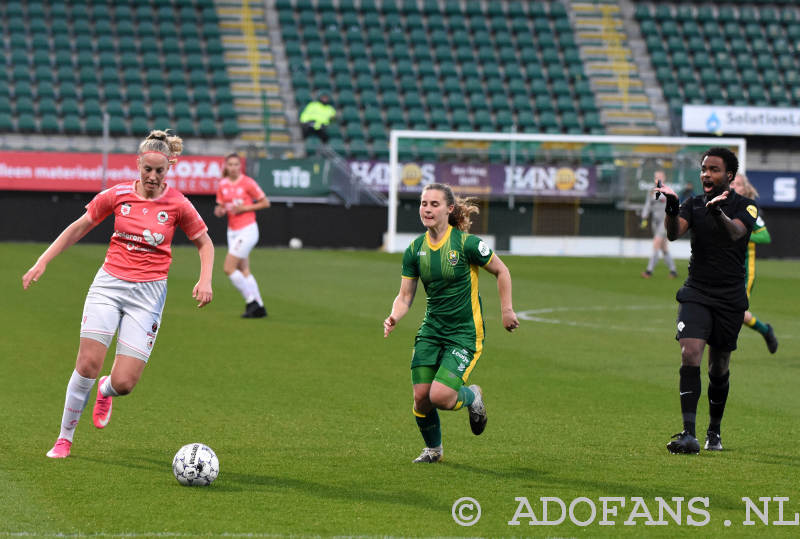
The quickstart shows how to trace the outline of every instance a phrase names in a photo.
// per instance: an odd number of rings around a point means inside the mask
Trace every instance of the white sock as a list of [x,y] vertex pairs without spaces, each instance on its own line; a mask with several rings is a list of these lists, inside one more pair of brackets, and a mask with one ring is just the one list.
[[246,277],[237,269],[229,275],[231,281],[244,298],[247,303],[253,301],[253,299],[248,299],[248,285]]
[[664,258],[664,259],[668,266],[670,272],[675,273],[676,271],[676,267],[674,262],[669,252],[663,254]]
[[88,401],[95,379],[85,378],[80,375],[74,370],[67,387],[66,396],[59,438],[65,438],[70,441],[73,441],[74,432],[83,411]]
[[115,390],[111,384],[111,376],[108,376],[100,387],[100,391],[103,396],[107,397],[111,396],[112,397],[118,397],[119,393]]
[[248,303],[253,300],[257,301],[260,306],[263,306],[263,301],[259,289],[257,282],[252,273],[246,277],[246,281],[248,285],[248,296],[255,298],[252,300],[248,300]]

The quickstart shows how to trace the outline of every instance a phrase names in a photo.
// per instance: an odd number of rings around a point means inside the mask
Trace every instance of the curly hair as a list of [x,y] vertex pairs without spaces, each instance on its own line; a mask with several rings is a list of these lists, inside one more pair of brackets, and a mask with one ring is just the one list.
[[701,158],[701,164],[704,159],[709,156],[712,156],[721,158],[725,164],[726,172],[731,174],[730,177],[730,182],[734,179],[738,170],[739,164],[737,157],[732,151],[724,147],[713,147],[704,152]]
[[444,193],[447,206],[453,206],[453,209],[448,218],[448,224],[467,233],[472,223],[472,214],[479,214],[479,208],[477,204],[477,199],[456,197],[453,192],[450,186],[440,183],[432,183],[425,186],[423,191],[434,190],[438,190]]
[[141,155],[147,152],[155,152],[164,154],[172,165],[177,161],[177,156],[181,154],[183,147],[183,140],[179,137],[168,133],[169,129],[165,130],[152,130],[139,146],[138,154]]

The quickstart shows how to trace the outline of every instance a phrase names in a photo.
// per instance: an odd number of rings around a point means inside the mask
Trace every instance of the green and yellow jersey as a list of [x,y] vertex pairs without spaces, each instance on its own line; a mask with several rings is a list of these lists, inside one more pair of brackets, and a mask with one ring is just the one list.
[[753,227],[749,240],[746,253],[745,264],[745,279],[747,295],[749,298],[755,279],[756,244],[767,244],[771,242],[771,237],[766,227],[765,223],[760,213]]
[[417,336],[449,341],[473,352],[481,352],[484,334],[481,299],[478,293],[478,269],[488,263],[494,255],[492,250],[478,237],[449,226],[443,238],[435,244],[431,243],[427,232],[416,238],[405,251],[403,258],[402,278],[421,279],[427,295],[427,305],[424,319]]

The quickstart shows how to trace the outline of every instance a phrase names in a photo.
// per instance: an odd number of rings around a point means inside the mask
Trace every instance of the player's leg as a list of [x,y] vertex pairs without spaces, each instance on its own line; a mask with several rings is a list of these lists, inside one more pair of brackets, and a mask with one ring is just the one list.
[[731,352],[736,349],[738,336],[741,328],[742,313],[716,309],[714,313],[714,323],[712,333],[709,338],[709,357],[708,368],[709,382],[708,389],[709,411],[709,425],[706,438],[705,449],[712,450],[721,450],[721,424],[729,392],[729,369]]
[[648,262],[645,272],[642,273],[642,277],[649,278],[652,274],[656,263],[657,263],[660,253],[660,240],[657,235],[653,238],[652,247],[652,251],[651,256]]
[[75,368],[68,382],[60,432],[55,445],[46,455],[52,458],[63,458],[69,456],[75,430],[90,396],[91,390],[98,375],[102,368],[106,353],[120,322],[120,307],[117,298],[126,291],[127,285],[99,269],[87,295],[81,320],[80,343]]
[[224,271],[245,300],[246,307],[242,317],[247,318],[260,318],[267,315],[264,308],[257,282],[250,272],[249,267],[249,254],[258,242],[259,236],[258,226],[255,222],[239,230],[228,230],[228,241],[229,251],[225,260]]
[[123,302],[123,313],[119,326],[115,359],[110,376],[105,376],[100,379],[93,412],[93,421],[96,428],[106,428],[111,418],[113,398],[129,394],[138,382],[142,372],[151,354],[161,328],[161,319],[167,292],[166,280],[152,282],[131,283],[132,289]]
[[679,342],[681,353],[681,366],[679,370],[679,394],[683,426],[683,431],[673,436],[674,440],[667,445],[668,450],[673,453],[699,453],[699,443],[696,438],[696,413],[701,391],[701,385],[700,366],[708,337],[711,333],[713,323],[710,309],[698,303],[686,302],[680,304],[678,315],[678,332],[676,337]]
[[744,317],[744,325],[760,333],[765,340],[769,352],[774,354],[777,350],[778,346],[778,342],[771,324],[765,323],[757,318],[756,316],[749,311],[746,311]]
[[432,403],[440,409],[449,410],[458,410],[462,408],[468,408],[470,427],[474,434],[478,435],[482,433],[487,423],[487,414],[482,389],[476,385],[467,385],[467,380],[475,367],[482,351],[482,345],[480,351],[476,352],[456,346],[445,346],[441,363],[431,388],[430,396]]
[[729,391],[729,378],[730,374],[729,367],[731,351],[720,351],[717,347],[709,346],[709,355],[708,371],[709,381],[708,389],[709,411],[709,425],[704,448],[708,450],[722,450],[721,437],[721,424]]
[[253,298],[251,302],[248,302],[248,318],[260,318],[268,316],[265,308],[258,284],[250,269],[249,257],[240,258],[238,269],[245,277],[245,281],[247,288],[247,298]]
[[667,239],[665,235],[660,236],[661,250],[664,260],[668,267],[669,271],[670,278],[674,278],[678,276],[677,275],[675,263],[672,257],[669,250],[669,244]]
[[429,463],[438,462],[443,456],[441,428],[440,420],[437,409],[430,399],[430,391],[438,366],[442,352],[442,347],[438,342],[418,337],[415,341],[411,365],[411,374],[414,402],[412,411],[421,435],[425,443],[425,447],[420,455],[413,461],[417,463]]

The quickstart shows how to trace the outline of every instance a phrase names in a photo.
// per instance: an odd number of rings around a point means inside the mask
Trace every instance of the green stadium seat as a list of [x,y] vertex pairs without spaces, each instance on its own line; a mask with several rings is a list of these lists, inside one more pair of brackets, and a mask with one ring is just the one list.
[[79,116],[74,114],[63,116],[63,132],[66,134],[80,134],[82,130],[81,122]]
[[127,116],[133,119],[138,118],[147,118],[148,114],[144,102],[139,100],[135,101],[127,101]]
[[134,136],[141,136],[146,134],[152,129],[151,124],[146,117],[142,116],[138,116],[131,119],[131,134]]
[[98,114],[87,116],[85,122],[85,133],[92,135],[98,135],[102,134],[103,130],[103,123],[102,116]]

